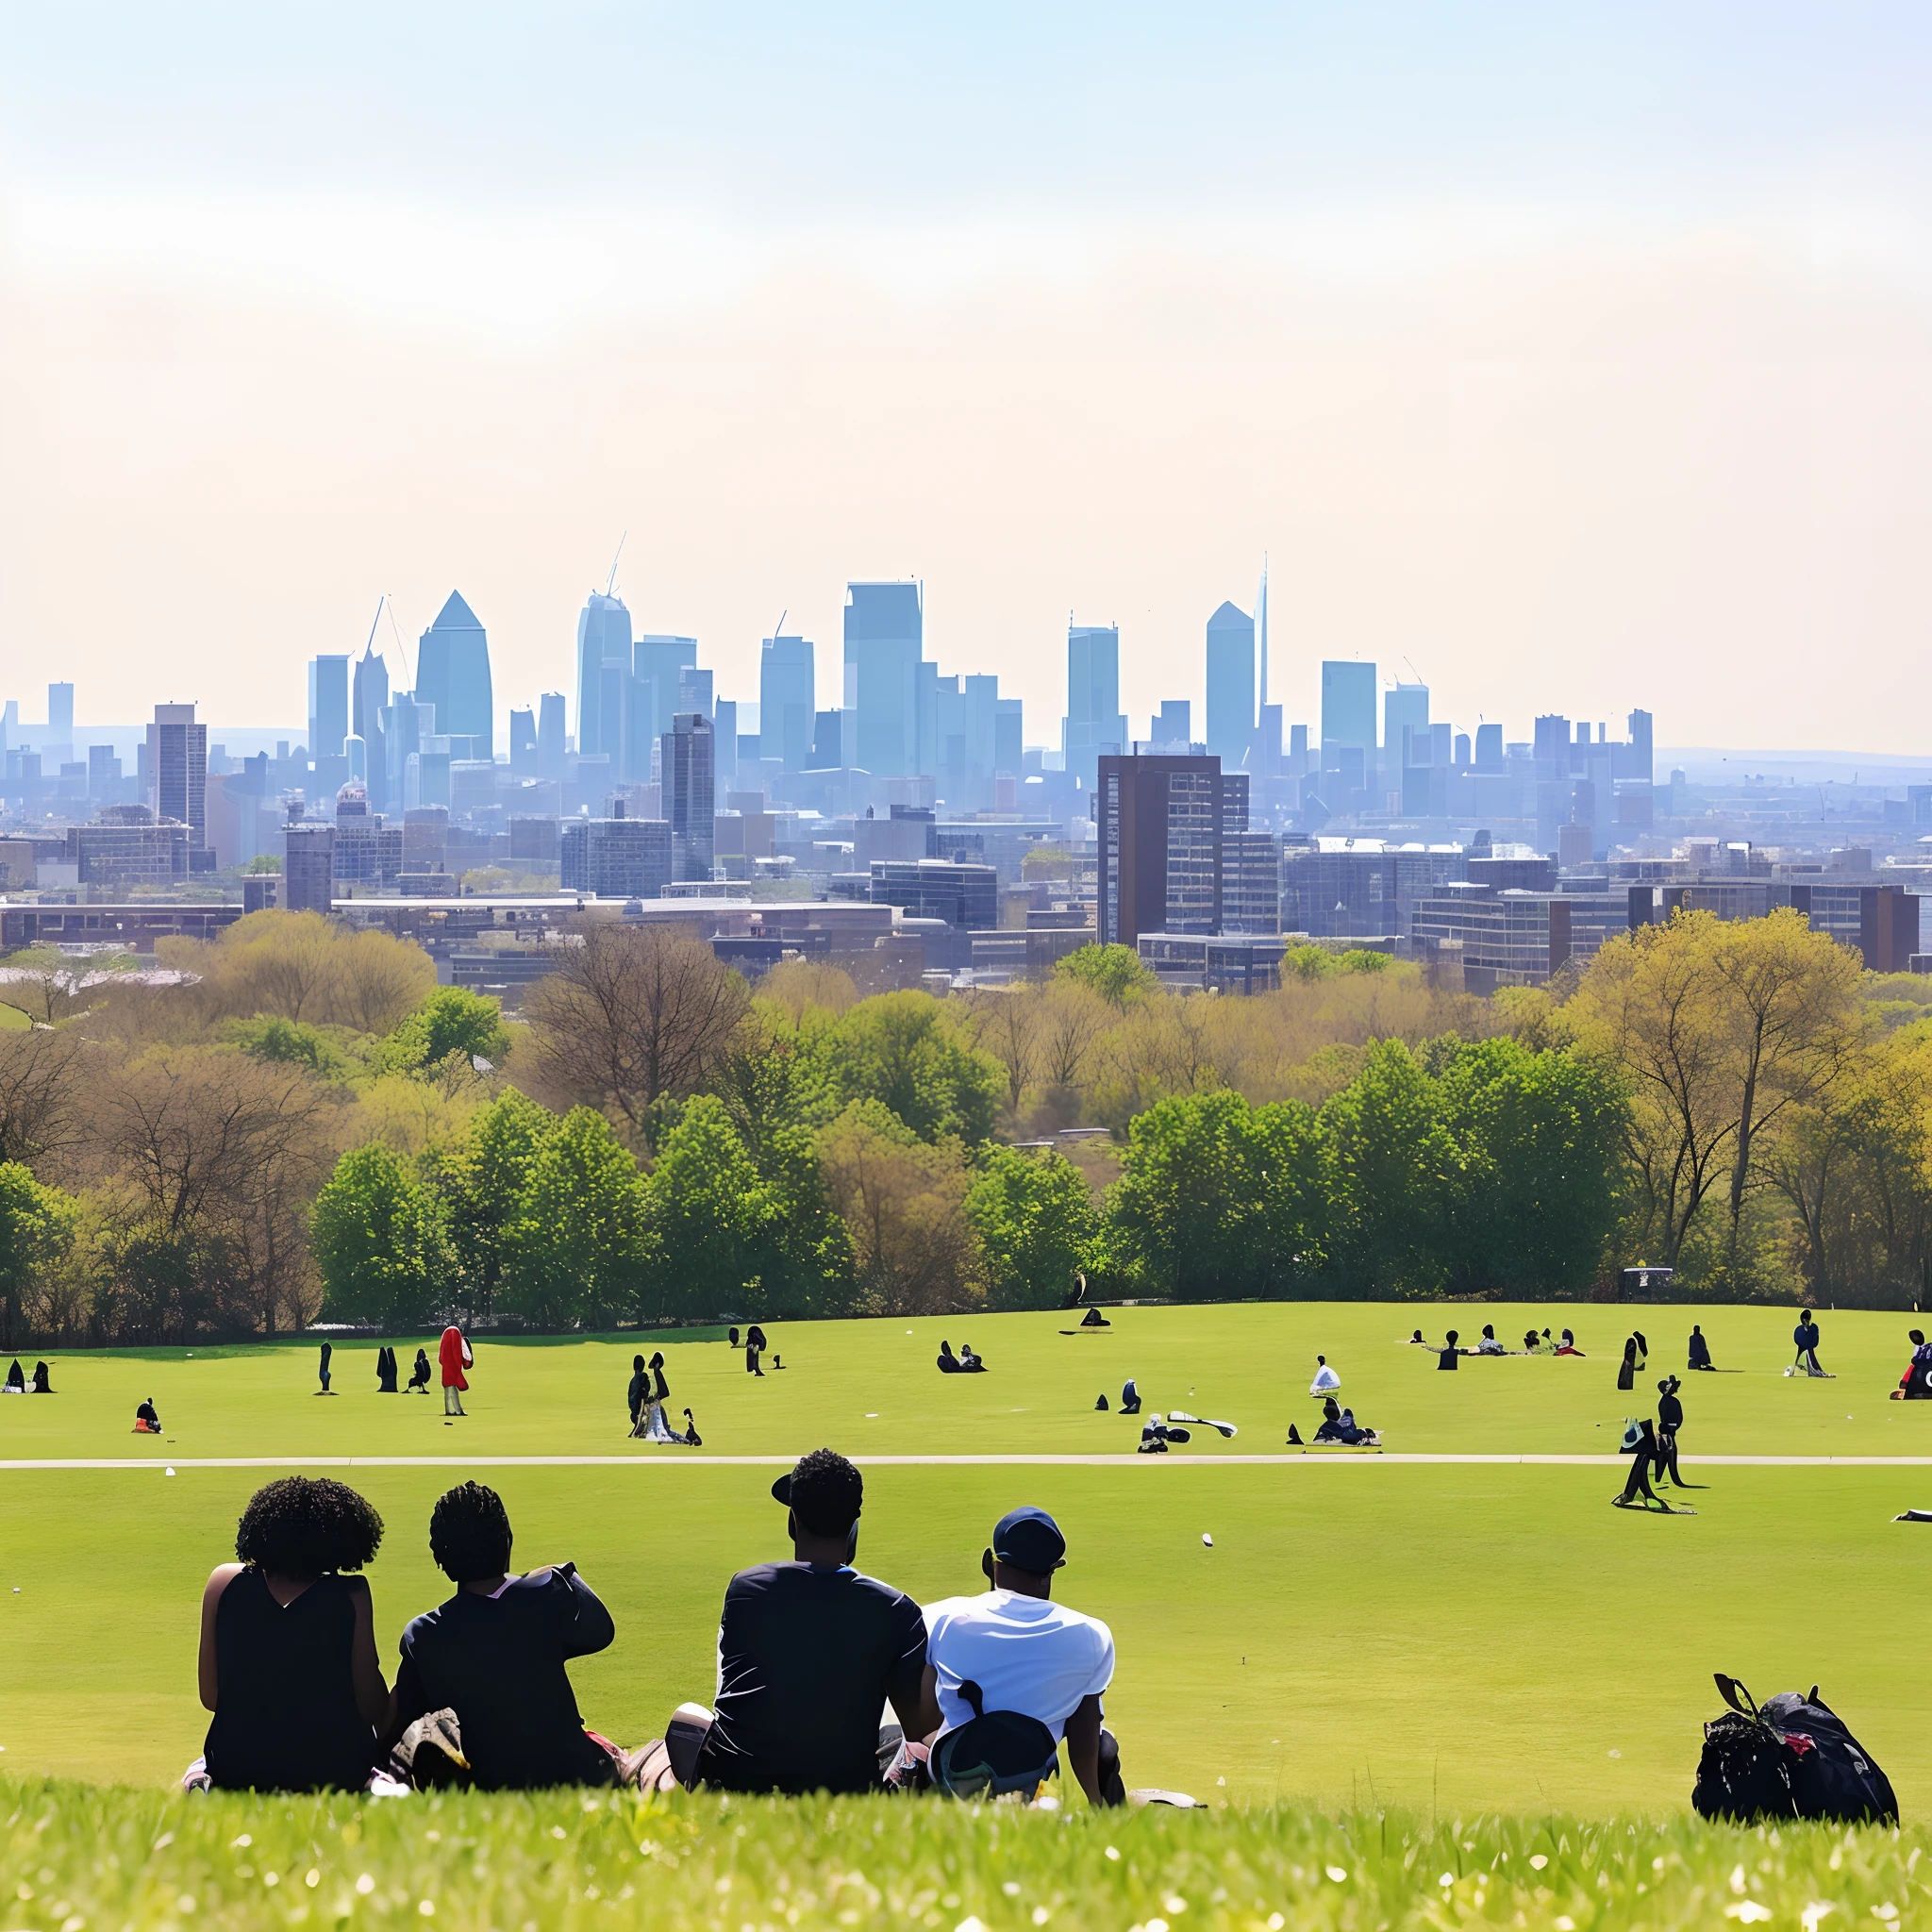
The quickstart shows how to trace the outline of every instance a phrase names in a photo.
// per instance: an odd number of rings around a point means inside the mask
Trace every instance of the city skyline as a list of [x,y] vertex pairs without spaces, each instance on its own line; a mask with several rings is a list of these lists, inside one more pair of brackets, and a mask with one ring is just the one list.
[[[1932,32],[1907,8],[1740,18],[1648,7],[1537,20],[1478,6],[1386,31],[1344,16],[1235,9],[1208,24],[1081,11],[1027,25],[1028,64],[991,58],[1003,35],[919,18],[562,19],[531,35],[481,16],[455,34],[350,10],[323,46],[281,21],[190,20],[163,37],[133,10],[23,21],[0,92],[9,419],[0,638],[138,718],[192,689],[230,721],[299,724],[302,695],[275,658],[359,654],[376,593],[413,640],[457,584],[491,631],[498,689],[518,705],[575,685],[569,627],[628,530],[618,581],[642,631],[697,637],[722,693],[749,694],[778,612],[829,661],[847,581],[920,579],[928,654],[993,675],[1037,716],[1057,715],[1064,624],[1119,625],[1125,709],[1205,699],[1196,641],[1223,600],[1251,612],[1260,557],[1271,558],[1270,698],[1310,719],[1321,660],[1357,657],[1427,681],[1458,720],[1502,691],[1607,717],[1642,692],[1686,743],[1911,753],[1921,608],[1915,548],[1932,489],[1932,168],[1915,108],[1932,62]],[[584,118],[574,89],[591,46],[608,84],[656,102],[652,114]]]

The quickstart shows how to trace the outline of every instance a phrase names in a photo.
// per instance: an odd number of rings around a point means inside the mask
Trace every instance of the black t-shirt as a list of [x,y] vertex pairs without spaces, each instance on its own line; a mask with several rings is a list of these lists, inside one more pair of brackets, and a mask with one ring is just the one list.
[[604,1651],[615,1638],[613,1619],[592,1591],[568,1565],[517,1578],[493,1598],[462,1589],[442,1606],[413,1620],[403,1633],[396,1690],[398,1718],[403,1726],[432,1710],[454,1708],[475,1784],[486,1789],[611,1782],[615,1768],[608,1753],[586,1735],[565,1666],[567,1659]]
[[918,1696],[926,1661],[926,1633],[921,1607],[906,1594],[849,1568],[828,1569],[792,1560],[757,1566],[736,1574],[727,1588],[721,1620],[716,1718],[699,1759],[698,1775],[711,1784],[738,1790],[858,1792],[880,1784],[876,1740],[886,1700],[910,1706]]

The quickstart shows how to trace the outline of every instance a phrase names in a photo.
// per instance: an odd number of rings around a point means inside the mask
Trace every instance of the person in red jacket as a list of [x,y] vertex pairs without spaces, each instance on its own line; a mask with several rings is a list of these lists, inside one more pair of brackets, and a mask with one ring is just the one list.
[[474,1357],[469,1344],[458,1328],[453,1324],[444,1330],[440,1344],[439,1356],[446,1416],[461,1416],[465,1414],[460,1400],[460,1392],[468,1388],[464,1371],[473,1365]]

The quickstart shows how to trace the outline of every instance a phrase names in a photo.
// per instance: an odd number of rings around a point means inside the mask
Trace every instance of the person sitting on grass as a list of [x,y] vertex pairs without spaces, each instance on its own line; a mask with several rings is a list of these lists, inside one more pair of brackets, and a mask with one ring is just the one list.
[[209,1576],[202,1601],[198,1677],[201,1703],[213,1714],[203,1754],[182,1782],[189,1789],[282,1790],[359,1790],[369,1786],[375,1758],[376,1729],[388,1710],[388,1693],[377,1660],[371,1591],[360,1571],[374,1558],[384,1534],[379,1513],[356,1491],[333,1479],[290,1476],[269,1483],[252,1496],[237,1526],[236,1562],[220,1564]]
[[1065,1564],[1066,1540],[1053,1517],[1039,1507],[1020,1507],[1000,1519],[980,1562],[988,1591],[941,1600],[924,1609],[929,1647],[924,1680],[927,1701],[936,1705],[941,1723],[926,1742],[927,1754],[941,1747],[945,1735],[972,1721],[977,1710],[1019,1713],[1039,1720],[1057,1740],[1064,1736],[1072,1770],[1091,1806],[1124,1804],[1117,1740],[1103,1727],[1103,1698],[1115,1672],[1115,1644],[1107,1624],[1052,1601],[1053,1574]]
[[49,1393],[54,1392],[51,1389],[49,1365],[42,1359],[37,1361],[31,1385],[31,1393]]
[[1507,1351],[1494,1333],[1493,1324],[1485,1324],[1475,1352],[1478,1356],[1500,1357],[1506,1355]]
[[394,1349],[384,1344],[378,1351],[376,1370],[378,1381],[378,1392],[398,1393],[397,1383],[398,1371]]
[[427,1394],[432,1373],[432,1368],[425,1350],[419,1345],[408,1384],[408,1392],[422,1392]]
[[954,1354],[949,1341],[942,1338],[937,1361],[937,1367],[941,1374],[961,1374],[961,1363]]
[[[734,1574],[725,1592],[718,1637],[716,1711],[691,1703],[678,1707],[663,1740],[646,1753],[641,1777],[645,1790],[705,1784],[734,1791],[858,1793],[878,1789],[902,1736],[922,1737],[938,1726],[939,1713],[924,1692],[928,1633],[919,1605],[907,1594],[854,1568],[863,1495],[862,1474],[829,1447],[812,1451],[772,1486],[772,1497],[786,1507],[793,1558],[757,1565]],[[899,1727],[881,1726],[881,1711],[890,1701]]]
[[1583,1357],[1586,1353],[1575,1345],[1573,1330],[1565,1326],[1561,1331],[1561,1339],[1554,1353],[1558,1357],[1570,1356]]
[[1324,1396],[1341,1386],[1341,1379],[1338,1373],[1326,1362],[1324,1355],[1317,1355],[1318,1367],[1310,1386],[1310,1395],[1318,1397]]
[[1141,1412],[1141,1401],[1136,1379],[1130,1377],[1124,1383],[1122,1391],[1119,1412],[1123,1415],[1134,1415]]
[[650,1396],[652,1384],[643,1355],[640,1353],[633,1357],[633,1372],[628,1384],[626,1400],[632,1429],[635,1434],[641,1414]]
[[1457,1345],[1458,1338],[1458,1332],[1453,1329],[1446,1332],[1444,1345],[1439,1354],[1438,1371],[1455,1371],[1458,1369],[1460,1352]]
[[970,1343],[962,1340],[958,1359],[960,1373],[974,1374],[986,1372],[983,1358],[972,1349]]
[[1829,1378],[1823,1369],[1816,1352],[1821,1337],[1821,1332],[1812,1310],[1807,1307],[1802,1310],[1800,1322],[1793,1330],[1793,1340],[1796,1351],[1793,1366],[1787,1374],[1801,1374],[1809,1377]]
[[24,1394],[27,1391],[25,1378],[20,1360],[14,1357],[8,1372],[4,1386],[0,1388],[0,1393],[10,1394]]
[[1090,1307],[1079,1324],[1080,1328],[1092,1329],[1108,1327],[1111,1324],[1097,1307]]
[[161,1431],[158,1415],[151,1397],[147,1397],[137,1407],[134,1432],[159,1435]]
[[1928,1344],[1923,1330],[1914,1328],[1907,1332],[1913,1346],[1912,1357],[1897,1389],[1891,1392],[1890,1400],[1932,1399],[1932,1344]]
[[1422,1330],[1418,1327],[1413,1331],[1411,1336],[1408,1340],[1408,1345],[1415,1345],[1427,1346]]
[[1694,1323],[1688,1345],[1688,1367],[1690,1372],[1715,1372],[1707,1339],[1703,1337],[1700,1324]]
[[[428,1529],[431,1557],[457,1589],[446,1603],[413,1619],[404,1630],[385,1742],[401,1744],[419,1720],[452,1712],[468,1782],[486,1790],[614,1784],[634,1774],[641,1753],[629,1756],[585,1729],[566,1668],[570,1659],[602,1652],[613,1642],[616,1628],[608,1610],[570,1562],[516,1574],[509,1570],[514,1535],[498,1493],[471,1480],[444,1493],[434,1506]],[[411,1755],[415,1783],[443,1782],[444,1766],[430,1767],[419,1741]],[[432,1747],[449,1734],[434,1724],[427,1729]]]

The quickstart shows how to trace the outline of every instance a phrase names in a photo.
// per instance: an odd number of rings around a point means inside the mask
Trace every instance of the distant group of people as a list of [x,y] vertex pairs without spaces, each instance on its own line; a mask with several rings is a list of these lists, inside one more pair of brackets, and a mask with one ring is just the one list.
[[1634,1420],[1628,1426],[1621,1450],[1633,1458],[1629,1474],[1622,1491],[1612,1499],[1614,1507],[1654,1508],[1663,1513],[1685,1513],[1683,1505],[1673,1506],[1656,1493],[1653,1481],[1668,1481],[1681,1490],[1692,1487],[1684,1480],[1677,1463],[1677,1441],[1684,1420],[1680,1378],[1671,1374],[1658,1383],[1657,1416]]
[[[1465,1349],[1460,1344],[1459,1330],[1447,1330],[1442,1343],[1437,1350],[1439,1371],[1457,1371],[1461,1357],[1503,1357],[1512,1353],[1497,1337],[1492,1324],[1484,1324],[1476,1345]],[[1552,1341],[1548,1327],[1540,1334],[1533,1329],[1525,1331],[1522,1354],[1580,1357],[1585,1353],[1576,1346],[1572,1330],[1562,1328],[1559,1341]],[[1409,1338],[1409,1345],[1431,1347],[1418,1327]]]
[[[770,1346],[762,1327],[755,1324],[746,1328],[743,1341],[744,1365],[747,1373],[762,1379],[764,1374],[760,1360]],[[735,1349],[740,1346],[740,1331],[735,1325],[727,1330],[727,1345]],[[774,1352],[772,1364],[774,1370],[783,1370],[782,1361]]]
[[1912,1346],[1912,1355],[1897,1389],[1891,1391],[1890,1400],[1932,1400],[1932,1344],[1927,1343],[1924,1331],[1915,1327],[1907,1333]]
[[956,1357],[949,1341],[942,1339],[936,1365],[941,1374],[973,1374],[985,1372],[985,1364],[981,1357],[973,1351],[969,1343],[962,1340],[959,1352]]
[[0,1393],[18,1395],[33,1393],[52,1393],[49,1365],[43,1360],[37,1360],[31,1380],[25,1374],[21,1361],[15,1357],[11,1362],[4,1383],[0,1388]]
[[863,1476],[843,1456],[820,1448],[772,1486],[785,1510],[792,1555],[737,1573],[724,1594],[714,1703],[680,1705],[660,1740],[630,1751],[585,1726],[566,1666],[609,1647],[617,1630],[608,1609],[570,1562],[514,1573],[512,1526],[498,1494],[472,1481],[444,1493],[430,1512],[429,1549],[454,1593],[405,1627],[393,1686],[383,1680],[367,1568],[384,1538],[381,1517],[358,1492],[330,1478],[286,1477],[258,1490],[241,1517],[234,1561],[215,1568],[203,1593],[198,1676],[201,1700],[212,1715],[203,1756],[183,1778],[190,1789],[533,1788],[571,1784],[773,1792],[1025,1789],[1050,1774],[1063,1735],[1074,1775],[1091,1804],[1124,1802],[1118,1746],[1102,1723],[1116,1654],[1107,1624],[1054,1601],[1052,1580],[1067,1560],[1066,1538],[1047,1511],[1024,1507],[1002,1516],[980,1560],[986,1590],[925,1605],[856,1568]]
[[687,1428],[682,1432],[673,1430],[666,1420],[665,1407],[670,1395],[663,1353],[658,1350],[647,1362],[641,1354],[635,1355],[626,1398],[633,1438],[689,1446],[703,1445],[690,1407],[683,1411]]

